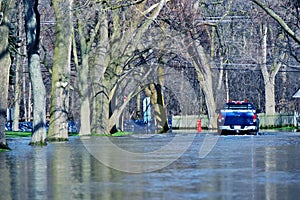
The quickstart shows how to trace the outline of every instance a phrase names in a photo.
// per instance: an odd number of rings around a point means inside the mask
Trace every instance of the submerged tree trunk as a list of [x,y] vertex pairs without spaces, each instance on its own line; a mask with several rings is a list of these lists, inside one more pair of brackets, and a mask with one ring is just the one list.
[[155,120],[156,122],[157,128],[157,132],[160,133],[164,133],[168,131],[169,129],[167,118],[167,113],[164,101],[163,87],[164,85],[163,72],[163,68],[159,65],[157,72],[158,76],[157,80],[159,80],[157,84],[154,83],[149,85],[145,90],[146,93],[150,98],[151,103],[154,109]]
[[[9,149],[9,148],[6,142],[5,129],[6,120],[7,106],[8,89],[9,79],[9,71],[11,63],[10,55],[9,50],[9,41],[8,43],[9,35],[9,21],[12,8],[11,9],[12,3],[12,1],[4,2],[3,1],[0,3],[0,13],[2,16],[0,20],[0,67],[1,71],[0,76],[0,149]],[[5,7],[1,8],[3,7],[1,5],[5,5]]]
[[6,119],[7,109],[7,100],[8,90],[9,74],[9,70],[11,62],[8,47],[8,37],[9,29],[7,25],[8,24],[1,24],[0,27],[0,66],[1,70],[0,77],[0,148],[8,148],[6,141],[5,130]]
[[39,48],[40,26],[40,18],[38,10],[38,0],[24,0],[25,12],[25,22],[27,45],[28,63],[29,67],[31,84],[32,84],[33,100],[33,133],[32,138],[30,144],[39,144],[43,145],[46,144],[46,110],[46,91],[41,71],[40,62]]
[[150,84],[145,90],[146,94],[150,97],[150,101],[154,109],[155,120],[156,122],[157,128],[157,132],[160,133],[164,133],[168,131],[169,129],[167,120],[166,109],[164,103],[163,95],[162,90],[162,85],[152,83],[154,84]]
[[90,117],[91,113],[90,108],[90,93],[89,86],[90,86],[88,81],[89,71],[88,56],[89,55],[86,54],[82,55],[82,61],[81,70],[78,70],[78,86],[80,93],[80,128],[79,135],[89,135],[91,132],[91,122]]
[[72,0],[53,0],[53,6],[56,18],[56,38],[54,50],[53,66],[52,77],[51,100],[50,117],[50,123],[48,135],[48,140],[63,141],[68,139],[68,123],[69,101],[70,74],[70,60],[71,56],[72,34]]
[[[90,60],[94,60],[91,57],[95,56],[93,53],[90,57],[93,43],[94,44],[96,36],[98,33],[102,23],[100,15],[98,21],[95,26],[93,30],[89,34],[88,27],[85,21],[84,12],[80,12],[76,12],[77,16],[78,27],[77,27],[79,39],[79,45],[81,57],[81,64],[78,63],[77,54],[76,57],[77,75],[78,79],[77,80],[80,98],[80,128],[79,135],[87,135],[91,134],[91,89],[90,68]],[[76,42],[74,37],[73,47],[76,48]]]
[[[21,55],[17,54],[15,60],[16,69],[15,74],[15,79],[14,96],[15,94],[14,108],[13,125],[12,130],[15,131],[19,131],[20,108],[21,98],[21,93],[22,81],[21,77],[22,73],[22,69],[23,59]],[[17,9],[18,17],[17,15],[18,31],[18,37],[22,37],[24,36],[23,31],[24,24],[23,21],[23,4],[19,3],[18,5],[17,3]],[[22,42],[22,44],[20,52],[24,55],[26,50]]]
[[14,108],[13,125],[12,130],[15,131],[19,131],[19,125],[20,111],[21,93],[20,76],[21,72],[20,70],[22,66],[21,57],[19,56],[17,56],[16,61],[16,68],[15,77],[15,81],[14,96],[15,94]]

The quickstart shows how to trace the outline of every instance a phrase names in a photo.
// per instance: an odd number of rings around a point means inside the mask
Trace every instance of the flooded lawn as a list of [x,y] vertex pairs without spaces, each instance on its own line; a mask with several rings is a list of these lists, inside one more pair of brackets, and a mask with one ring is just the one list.
[[[108,199],[246,199],[297,199],[300,194],[299,188],[300,182],[300,133],[277,133],[273,132],[255,136],[218,136],[212,133],[208,133],[209,137],[204,133],[199,134],[187,133],[160,135],[137,135],[115,138],[94,137],[90,138],[71,137],[69,142],[61,143],[51,143],[44,147],[32,147],[28,145],[30,138],[9,139],[8,142],[13,151],[7,152],[0,152],[0,199]],[[209,150],[203,153],[203,147]],[[205,146],[208,142],[212,142]]]

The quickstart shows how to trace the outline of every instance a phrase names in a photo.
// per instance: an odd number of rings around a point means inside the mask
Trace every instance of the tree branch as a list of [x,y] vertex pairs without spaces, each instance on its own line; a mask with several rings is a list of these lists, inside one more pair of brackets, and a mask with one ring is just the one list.
[[286,24],[284,20],[271,9],[261,2],[257,0],[250,0],[253,2],[263,9],[264,11],[279,23],[281,27],[285,30],[290,37],[292,37],[300,46],[300,36],[297,36],[295,32]]

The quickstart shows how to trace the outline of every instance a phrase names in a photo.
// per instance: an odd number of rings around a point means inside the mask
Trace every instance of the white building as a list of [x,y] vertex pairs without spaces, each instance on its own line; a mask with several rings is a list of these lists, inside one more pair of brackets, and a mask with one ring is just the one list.
[[298,89],[298,90],[293,96],[293,98],[300,98],[300,89]]
[[[296,124],[296,126],[299,127],[299,123],[300,119],[299,117],[300,117],[297,111],[297,107],[296,109],[295,112],[295,116],[296,120],[295,118]],[[298,90],[293,96],[293,98],[300,98],[300,89],[298,89]],[[298,129],[297,132],[300,132],[300,129]],[[299,109],[299,106],[298,107]]]

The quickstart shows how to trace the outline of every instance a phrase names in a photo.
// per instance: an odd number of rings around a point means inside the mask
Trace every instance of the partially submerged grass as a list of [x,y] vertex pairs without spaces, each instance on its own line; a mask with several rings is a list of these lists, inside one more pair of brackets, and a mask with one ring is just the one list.
[[293,131],[297,129],[295,126],[284,126],[286,127],[282,127],[274,128],[274,130],[283,131]]
[[4,149],[0,148],[0,152],[7,152],[11,150],[8,149]]
[[119,131],[121,132],[117,132],[111,135],[111,136],[116,137],[126,136],[132,134],[132,132],[123,132]]
[[[10,131],[6,131],[5,133],[7,138],[11,138],[26,137],[31,137],[32,135],[32,133],[30,132],[25,132],[19,131],[21,132]],[[72,133],[74,132],[70,133],[69,132],[69,136],[78,136],[78,133]]]
[[100,134],[91,134],[91,136],[100,136],[115,137],[119,137],[126,136],[132,134],[132,132],[124,132],[120,131],[112,134],[102,134],[104,133]]
[[[32,133],[30,132],[21,132],[7,131],[6,133],[6,137],[8,138],[12,138],[27,137],[31,137],[32,135]],[[122,132],[120,131],[113,134],[92,134],[92,136],[102,136],[119,137],[124,136],[132,134],[131,132]],[[46,139],[49,141],[66,141],[65,139],[57,138],[53,139]],[[69,133],[69,136],[79,136],[79,134],[77,133]]]
[[31,137],[32,135],[32,133],[30,132],[20,132],[8,131],[5,133],[7,138],[11,138],[26,137]]

